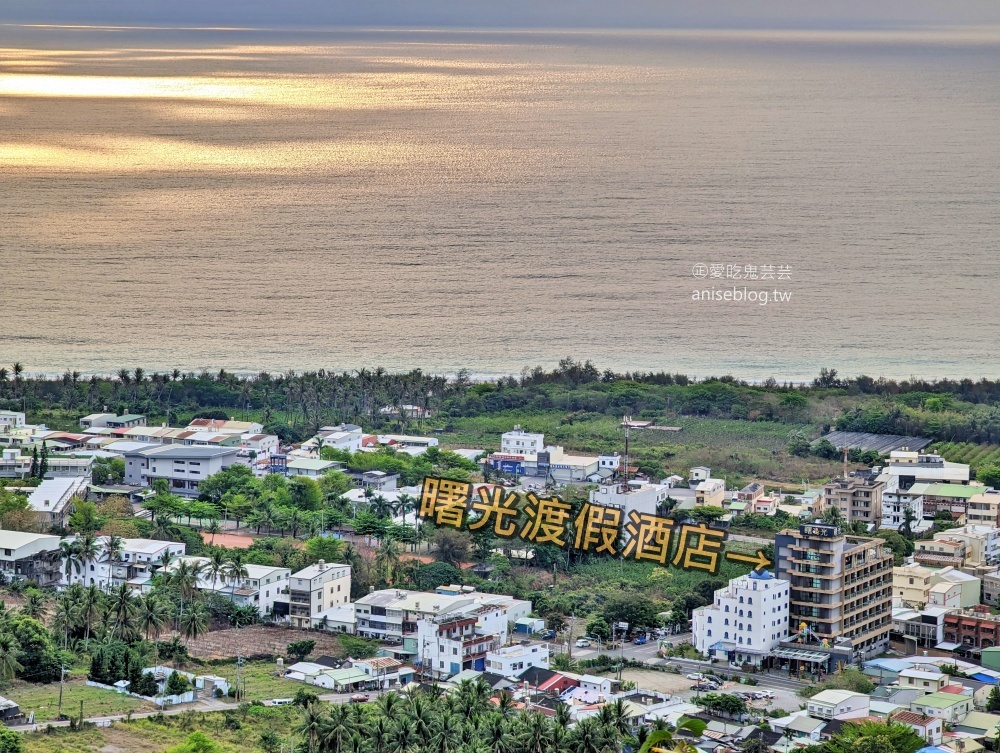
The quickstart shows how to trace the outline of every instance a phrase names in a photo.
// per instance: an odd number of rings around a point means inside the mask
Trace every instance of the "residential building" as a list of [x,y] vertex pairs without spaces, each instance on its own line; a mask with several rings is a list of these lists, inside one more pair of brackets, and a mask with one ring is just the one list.
[[528,433],[522,430],[521,425],[516,425],[514,430],[501,434],[501,453],[511,455],[536,455],[544,450],[544,434],[538,433]]
[[145,416],[137,414],[123,414],[125,415],[116,416],[105,420],[103,425],[108,428],[115,429],[126,429],[147,424]]
[[961,721],[973,708],[973,700],[971,696],[960,695],[942,692],[935,692],[922,697],[914,701],[910,705],[909,710],[915,713],[939,719],[948,725],[953,725]]
[[916,495],[908,491],[884,491],[882,499],[882,518],[880,528],[890,530],[898,530],[906,524],[909,510],[909,522],[911,532],[916,532],[923,529],[925,525],[924,516],[924,499],[922,495]]
[[750,512],[758,515],[775,516],[781,504],[781,496],[776,493],[771,495],[759,497],[752,502]]
[[702,481],[708,480],[711,476],[711,469],[708,467],[699,467],[690,467],[688,481],[689,487],[693,488]]
[[893,568],[893,604],[900,607],[921,608],[927,604],[933,570],[918,564],[913,563]]
[[26,426],[25,417],[25,413],[16,411],[0,410],[0,431],[8,432],[12,429],[22,428]]
[[994,528],[1000,527],[1000,491],[990,489],[984,492],[970,497],[967,502],[966,515],[966,525]]
[[224,572],[213,576],[209,568],[211,560],[206,557],[189,556],[178,558],[171,562],[167,569],[173,571],[184,561],[201,567],[198,586],[199,590],[218,594],[229,599],[238,606],[253,605],[262,617],[271,614],[283,616],[289,612],[289,580],[292,574],[289,568],[266,565],[246,564],[246,576],[234,580]]
[[901,671],[898,675],[898,683],[899,687],[919,689],[928,694],[940,691],[951,683],[950,676],[933,667],[934,671],[913,668]]
[[994,569],[1000,562],[1000,528],[968,525],[961,527],[948,529],[934,534],[934,539],[917,541],[914,561],[924,564],[942,567],[949,565],[971,573],[988,572]]
[[788,638],[790,581],[776,578],[769,571],[755,571],[734,579],[724,588],[717,590],[712,604],[694,610],[692,617],[693,644],[702,655],[725,659],[730,662],[760,666],[780,643]]
[[695,488],[695,506],[699,507],[708,506],[721,508],[725,506],[725,480],[708,478],[698,482]]
[[201,432],[210,432],[214,434],[231,434],[238,435],[263,433],[263,425],[257,422],[248,421],[224,420],[202,418],[192,419],[187,428],[191,430]]
[[419,648],[415,665],[419,670],[422,679],[445,679],[465,670],[485,671],[486,654],[500,647],[501,643],[496,634],[481,632],[477,627],[477,617],[471,614],[441,615],[419,620],[416,624],[416,637]]
[[258,458],[265,458],[279,451],[280,440],[276,435],[259,433],[249,433],[240,436],[239,446],[248,453],[252,453]]
[[360,635],[381,640],[392,645],[386,649],[401,658],[412,659],[419,656],[422,647],[418,640],[419,622],[440,617],[474,617],[478,634],[497,635],[499,645],[507,644],[509,625],[531,613],[531,602],[519,600],[506,595],[481,593],[470,587],[459,587],[452,589],[443,587],[434,593],[408,591],[400,589],[387,589],[370,593],[355,601],[356,632]]
[[[174,557],[182,556],[186,550],[186,544],[182,543],[144,539],[121,539],[120,543],[121,547],[112,560],[108,547],[109,537],[103,536],[97,539],[99,554],[93,560],[74,563],[67,573],[64,567],[61,580],[62,585],[80,584],[86,586],[95,585],[102,590],[109,591],[123,583],[135,580],[135,586],[149,579],[165,554]],[[68,541],[73,541],[76,537],[71,537]]]
[[847,690],[835,689],[829,689],[820,692],[808,699],[807,708],[809,715],[814,718],[827,720],[836,719],[842,720],[859,718],[868,716],[870,699],[868,695]]
[[435,437],[428,437],[411,435],[391,434],[381,434],[377,436],[379,444],[385,446],[391,446],[402,449],[407,448],[416,448],[425,449],[439,446],[439,439]]
[[212,475],[240,462],[239,449],[235,447],[165,445],[129,451],[124,456],[126,465],[125,483],[134,486],[150,487],[157,478],[167,479],[171,492],[180,496],[197,497],[200,482]]
[[89,476],[79,476],[75,477],[61,477],[45,480],[31,491],[28,497],[28,504],[40,525],[54,527],[65,527],[67,521],[74,508],[73,500],[77,497],[85,497],[90,480]]
[[982,579],[983,592],[982,597],[982,602],[990,606],[1000,606],[1000,570],[993,570],[995,571],[983,574]]
[[971,498],[977,496],[985,491],[984,487],[977,485],[952,484],[948,483],[932,483],[918,482],[909,488],[909,494],[923,497],[923,509],[925,518],[933,519],[941,512],[948,511],[955,521],[966,514],[968,502]]
[[79,424],[82,429],[95,428],[102,428],[107,426],[107,421],[116,418],[116,414],[110,413],[94,413],[80,419]]
[[289,476],[303,476],[315,478],[319,477],[330,470],[335,470],[343,466],[337,461],[297,457],[287,462],[287,472]]
[[891,633],[894,640],[906,643],[909,650],[915,653],[919,649],[934,648],[945,642],[944,626],[944,617],[954,609],[950,608],[932,606],[916,609],[905,607],[894,607],[892,611],[892,626]]
[[881,539],[846,536],[838,526],[803,524],[797,529],[786,529],[777,534],[775,541],[777,577],[790,583],[788,633],[803,634],[823,646],[848,645],[855,659],[869,658],[880,654],[886,649],[891,622],[893,553]]
[[549,662],[550,652],[548,643],[527,643],[495,648],[486,654],[485,671],[507,677],[519,675],[528,668],[535,667],[549,670]]
[[622,509],[624,513],[623,520],[632,511],[642,514],[657,515],[662,506],[667,502],[670,497],[671,487],[661,484],[652,484],[637,480],[631,480],[627,482],[609,483],[601,484],[590,492],[589,501],[594,504]]
[[59,550],[61,539],[57,536],[4,530],[0,530],[0,571],[9,580],[34,580],[42,586],[54,585],[59,581],[61,570],[60,560],[53,555]]
[[[83,454],[60,455],[50,454],[48,458],[48,469],[45,475],[45,479],[60,478],[89,477],[92,471],[94,460],[93,455]],[[31,454],[21,454],[22,450],[18,448],[5,448],[0,451],[0,477],[11,478],[27,478],[31,470],[32,458]]]
[[970,607],[980,603],[981,582],[979,578],[960,571],[951,566],[940,568],[930,568],[914,563],[893,568],[893,605],[920,609],[927,606],[962,608]]
[[882,467],[881,474],[887,483],[892,478],[897,479],[893,487],[902,490],[908,490],[916,483],[969,484],[970,470],[968,465],[945,461],[939,454],[927,452],[916,452],[903,449],[890,452],[890,456],[886,465]]
[[824,497],[826,505],[839,509],[844,520],[850,523],[859,522],[868,525],[870,530],[878,526],[882,519],[882,495],[886,484],[870,474],[857,474],[842,478],[837,478],[824,486]]
[[315,436],[301,445],[301,449],[317,455],[323,447],[327,447],[352,453],[362,451],[362,439],[364,435],[362,427],[351,424],[341,424],[337,426],[329,426],[321,427]]
[[974,609],[957,611],[945,615],[944,635],[945,643],[956,644],[960,653],[965,653],[979,649],[991,648],[1000,645],[1000,622],[998,616],[991,615],[985,605]]
[[293,627],[310,628],[321,613],[335,605],[349,603],[351,590],[351,567],[345,564],[320,562],[292,574],[288,580],[289,596],[289,616]]
[[743,502],[752,503],[759,498],[764,496],[764,489],[763,485],[757,482],[753,482],[736,492],[735,499]]
[[893,722],[908,726],[930,746],[940,745],[943,737],[944,723],[942,719],[928,716],[907,710],[900,710],[890,715],[889,719]]

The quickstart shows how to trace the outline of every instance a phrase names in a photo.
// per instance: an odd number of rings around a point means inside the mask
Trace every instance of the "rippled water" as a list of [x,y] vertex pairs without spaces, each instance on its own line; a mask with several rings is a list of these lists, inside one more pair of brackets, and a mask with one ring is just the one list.
[[[521,33],[107,31],[0,28],[0,361],[22,360],[29,371],[111,371],[118,368],[345,369],[369,365],[504,374],[571,355],[614,368],[785,378],[811,377],[822,365],[878,376],[997,376],[1000,178],[1000,32],[812,33],[795,32]],[[694,279],[691,271],[700,264],[789,267],[792,280]],[[792,293],[787,304],[692,300],[693,290],[733,287]]]

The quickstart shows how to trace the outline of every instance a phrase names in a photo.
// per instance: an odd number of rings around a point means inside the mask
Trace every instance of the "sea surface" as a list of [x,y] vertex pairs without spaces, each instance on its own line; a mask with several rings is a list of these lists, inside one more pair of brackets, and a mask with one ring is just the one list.
[[658,370],[759,379],[808,379],[826,365],[848,375],[1000,377],[1000,29],[935,29],[867,32],[713,31],[562,32],[71,28],[0,26],[0,363],[22,362],[28,372],[227,369],[231,371],[384,368],[500,375],[571,356],[617,370]]

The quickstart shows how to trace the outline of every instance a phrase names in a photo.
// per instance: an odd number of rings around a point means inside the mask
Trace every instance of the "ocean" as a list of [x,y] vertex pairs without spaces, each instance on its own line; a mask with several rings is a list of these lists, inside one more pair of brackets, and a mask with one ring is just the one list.
[[508,374],[570,356],[604,368],[802,380],[829,366],[846,375],[997,378],[1000,335],[1000,29],[931,29],[884,31],[522,31],[97,29],[5,26],[0,35],[0,363],[22,362],[28,372],[225,369],[238,372],[383,367],[443,373]]

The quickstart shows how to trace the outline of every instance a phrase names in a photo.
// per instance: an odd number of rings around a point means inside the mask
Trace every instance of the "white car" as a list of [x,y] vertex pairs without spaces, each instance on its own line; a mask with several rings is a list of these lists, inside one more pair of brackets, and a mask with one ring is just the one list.
[[589,640],[582,638],[576,640],[575,647],[580,648],[589,647],[591,644]]
[[705,679],[705,675],[701,673],[691,673],[686,675],[686,678],[693,681],[700,681]]

